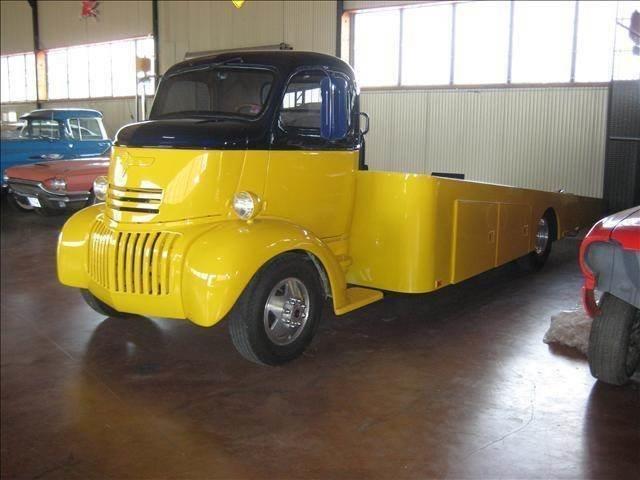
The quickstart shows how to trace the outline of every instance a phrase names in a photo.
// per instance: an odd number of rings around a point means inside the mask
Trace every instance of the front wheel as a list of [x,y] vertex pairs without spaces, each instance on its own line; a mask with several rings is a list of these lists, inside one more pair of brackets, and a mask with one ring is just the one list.
[[640,310],[609,293],[604,293],[600,305],[601,314],[594,318],[589,341],[588,356],[590,371],[595,378],[609,384],[622,385],[628,382],[640,363]]
[[314,264],[308,257],[298,254],[288,253],[277,257],[259,271],[247,286],[229,315],[229,329],[232,341],[239,353],[246,359],[259,364],[272,365],[283,364],[300,356],[312,340],[320,319],[324,300],[323,289]]
[[96,297],[88,290],[82,288],[81,293],[84,300],[87,304],[91,308],[98,313],[107,317],[118,317],[123,315],[120,312],[114,309]]

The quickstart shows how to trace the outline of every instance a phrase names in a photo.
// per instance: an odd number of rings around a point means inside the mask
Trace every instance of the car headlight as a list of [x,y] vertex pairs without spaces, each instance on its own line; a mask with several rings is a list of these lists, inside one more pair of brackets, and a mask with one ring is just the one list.
[[251,220],[259,213],[261,206],[261,202],[258,196],[251,192],[243,191],[244,192],[239,192],[234,195],[232,203],[233,209],[238,217],[243,220]]
[[65,178],[53,178],[45,181],[44,183],[46,187],[49,191],[58,192],[65,192],[67,185]]
[[93,190],[94,196],[97,201],[103,202],[106,200],[108,185],[108,180],[106,176],[98,176],[94,181],[93,186]]

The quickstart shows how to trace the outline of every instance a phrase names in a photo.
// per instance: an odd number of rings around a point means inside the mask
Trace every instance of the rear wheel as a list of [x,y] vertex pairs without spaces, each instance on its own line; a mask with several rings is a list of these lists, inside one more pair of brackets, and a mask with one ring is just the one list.
[[109,317],[118,317],[123,315],[119,312],[100,300],[96,297],[88,290],[82,288],[81,294],[87,305],[91,307],[95,311],[100,314]]
[[260,270],[247,286],[229,315],[229,329],[233,344],[241,355],[252,362],[269,365],[283,364],[300,356],[311,341],[319,322],[324,301],[323,289],[315,267],[309,258],[301,254],[288,253],[276,258]]
[[518,265],[522,270],[530,272],[540,270],[546,262],[550,254],[553,240],[554,240],[554,233],[555,225],[553,217],[548,211],[538,221],[534,245],[534,250],[527,255],[520,258],[516,261]]
[[640,363],[640,311],[631,305],[606,292],[602,298],[600,305],[601,314],[594,318],[589,340],[588,359],[591,372],[594,377],[604,382],[616,385],[624,385],[634,373]]

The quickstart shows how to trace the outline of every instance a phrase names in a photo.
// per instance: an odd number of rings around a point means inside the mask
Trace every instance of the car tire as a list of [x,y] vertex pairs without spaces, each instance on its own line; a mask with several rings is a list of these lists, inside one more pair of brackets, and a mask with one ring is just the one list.
[[228,320],[230,336],[235,347],[244,358],[255,363],[266,365],[279,365],[290,361],[300,356],[312,340],[320,320],[325,299],[323,287],[314,263],[306,255],[287,253],[272,260],[253,277],[230,312]]
[[93,295],[90,291],[85,289],[81,289],[81,294],[84,300],[88,306],[98,313],[107,317],[119,317],[123,316],[121,312],[119,312],[108,305]]
[[532,272],[539,271],[545,264],[551,252],[552,244],[554,240],[554,234],[555,222],[552,215],[547,211],[538,222],[536,236],[536,246],[534,250],[528,254],[516,260],[517,267],[526,272]]
[[628,382],[640,363],[640,310],[609,293],[604,293],[600,305],[601,314],[594,318],[589,340],[588,358],[591,374],[600,381],[615,385],[622,385]]

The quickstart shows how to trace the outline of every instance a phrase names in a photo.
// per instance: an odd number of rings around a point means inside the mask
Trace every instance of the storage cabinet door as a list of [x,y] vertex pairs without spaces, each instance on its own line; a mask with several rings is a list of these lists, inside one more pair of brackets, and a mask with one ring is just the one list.
[[452,278],[453,283],[464,280],[494,267],[496,262],[497,242],[498,212],[498,203],[457,200],[455,204],[454,239]]
[[498,252],[496,265],[501,265],[529,253],[531,208],[529,205],[515,204],[500,204],[499,211],[498,246]]

